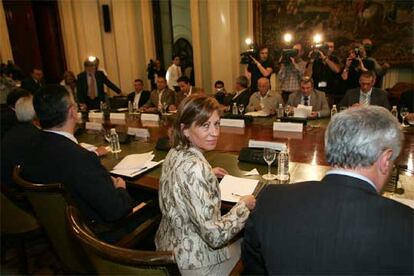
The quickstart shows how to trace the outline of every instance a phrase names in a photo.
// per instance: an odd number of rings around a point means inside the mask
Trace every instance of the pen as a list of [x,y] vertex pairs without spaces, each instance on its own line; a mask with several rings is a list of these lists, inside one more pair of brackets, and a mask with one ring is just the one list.
[[235,193],[231,193],[233,196],[242,197],[242,195]]

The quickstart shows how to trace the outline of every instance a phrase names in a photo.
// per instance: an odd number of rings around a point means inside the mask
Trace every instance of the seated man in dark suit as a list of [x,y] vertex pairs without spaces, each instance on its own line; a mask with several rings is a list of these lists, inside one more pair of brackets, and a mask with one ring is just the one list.
[[131,101],[133,105],[135,110],[139,109],[140,108],[148,101],[150,94],[150,92],[146,90],[143,90],[144,84],[142,80],[137,78],[134,82],[134,91],[129,94],[128,97],[128,101]]
[[247,77],[245,76],[240,76],[236,79],[235,92],[226,94],[225,98],[224,99],[224,105],[221,105],[222,109],[226,111],[230,111],[235,102],[237,107],[241,104],[243,104],[246,108],[249,103],[250,95],[251,97],[251,92],[248,87],[249,87],[249,81]]
[[44,85],[43,75],[43,71],[39,68],[33,68],[30,77],[23,80],[20,87],[31,92],[32,93],[36,92],[40,87]]
[[7,132],[14,126],[17,124],[17,120],[15,110],[15,105],[18,100],[22,97],[24,97],[30,95],[30,92],[24,89],[20,88],[15,88],[7,95],[6,104],[8,106],[2,106],[1,110],[0,121],[1,119],[0,127],[1,131],[0,134],[1,140]]
[[165,76],[157,76],[157,88],[152,91],[148,100],[140,110],[140,111],[145,112],[158,112],[163,110],[164,107],[167,110],[174,109],[174,102],[175,100],[174,93],[176,93],[168,88],[167,83]]
[[105,97],[104,84],[114,91],[118,94],[121,94],[121,90],[116,85],[112,83],[102,71],[96,69],[96,65],[95,61],[91,61],[87,59],[84,64],[85,71],[77,75],[77,89],[78,101],[82,108],[85,104],[88,109],[99,109],[101,101],[105,101]]
[[398,105],[398,110],[400,111],[403,107],[408,109],[409,114],[407,115],[406,120],[412,122],[410,121],[414,121],[414,90],[409,90],[404,92],[403,92],[400,97]]
[[326,96],[324,92],[314,89],[313,79],[309,77],[303,77],[300,81],[300,91],[297,91],[290,94],[288,98],[287,104],[291,106],[291,112],[293,112],[293,107],[297,107],[300,104],[307,106],[312,106],[312,111],[309,118],[318,118],[327,117],[330,115],[330,111]]
[[342,107],[347,107],[363,105],[376,105],[385,107],[386,109],[390,109],[390,105],[387,96],[386,92],[378,88],[374,87],[376,80],[375,72],[367,71],[361,73],[359,80],[360,88],[352,89],[348,90],[343,98],[339,104]]
[[205,93],[203,89],[198,87],[193,87],[190,83],[190,82],[189,78],[185,76],[180,76],[177,80],[178,85],[180,89],[180,91],[176,92],[175,95],[175,102],[174,107],[171,108],[171,110],[174,110],[178,107],[182,100],[191,95],[197,94],[204,95],[205,95]]
[[294,275],[310,274],[315,275],[413,275],[414,239],[414,212],[411,208],[391,199],[383,197],[379,194],[391,175],[394,163],[400,152],[402,144],[402,135],[399,124],[389,111],[382,107],[368,106],[369,107],[352,108],[339,113],[332,118],[325,134],[326,159],[332,168],[321,181],[314,181],[285,185],[268,185],[259,195],[255,210],[251,213],[245,228],[244,241],[242,247],[242,257],[247,274]]
[[32,102],[33,97],[29,94],[19,99],[16,103],[15,110],[18,123],[6,133],[1,142],[1,185],[2,191],[7,197],[26,210],[30,209],[29,204],[24,197],[22,192],[12,179],[12,174],[14,167],[23,163],[28,153],[39,137],[40,131],[38,127],[33,123],[36,116]]
[[[124,179],[111,177],[108,171],[102,166],[97,154],[89,151],[80,146],[73,134],[77,121],[77,106],[72,95],[63,86],[55,85],[46,85],[37,91],[34,96],[33,103],[38,119],[43,130],[40,134],[39,142],[35,143],[23,165],[23,178],[33,182],[44,183],[62,183],[83,216],[93,230],[99,229],[120,219],[131,212],[134,203],[126,189],[126,184]],[[108,232],[96,233],[109,242],[117,241],[125,232],[123,228],[119,233]]]

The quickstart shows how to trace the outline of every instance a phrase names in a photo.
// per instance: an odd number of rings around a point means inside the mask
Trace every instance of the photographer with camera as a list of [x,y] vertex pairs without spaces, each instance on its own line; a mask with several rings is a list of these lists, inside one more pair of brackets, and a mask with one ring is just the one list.
[[366,59],[366,53],[364,48],[360,43],[355,43],[350,46],[348,52],[348,56],[345,62],[345,66],[342,72],[341,77],[345,81],[344,86],[345,84],[345,90],[353,89],[354,88],[359,87],[359,79],[362,72],[375,71],[375,65],[373,61]]
[[150,80],[151,86],[151,90],[157,89],[156,88],[156,81],[158,76],[165,76],[166,72],[162,66],[161,67],[161,63],[159,59],[153,60],[151,58],[147,66],[148,80]]
[[259,78],[265,77],[270,79],[271,75],[273,72],[274,65],[273,61],[269,57],[269,50],[267,46],[262,46],[259,50],[259,57],[255,58],[253,54],[249,54],[250,61],[246,69],[246,76],[250,79],[251,83],[251,87],[250,91],[254,92],[258,91],[258,86],[257,82]]
[[279,60],[280,69],[277,75],[280,82],[281,86],[282,95],[284,102],[287,102],[288,98],[291,93],[300,90],[300,80],[303,76],[306,68],[306,62],[302,58],[304,51],[301,43],[296,43],[292,49],[284,49],[281,56]]
[[341,97],[343,93],[341,84],[341,80],[339,75],[341,68],[339,60],[333,53],[334,51],[334,41],[328,41],[322,44],[317,44],[313,46],[309,54],[309,61],[307,65],[305,75],[312,77],[316,89],[322,91],[326,93],[329,99],[329,104],[331,105],[339,102],[339,97]]
[[378,62],[372,55],[375,48],[371,39],[367,38],[363,38],[365,39],[362,39],[362,44],[365,50],[366,54],[366,59],[372,61],[374,65],[375,71],[376,76],[377,76],[376,80],[375,87],[381,88],[382,83],[382,79],[385,74],[390,67],[390,64],[386,63],[386,62],[381,65]]

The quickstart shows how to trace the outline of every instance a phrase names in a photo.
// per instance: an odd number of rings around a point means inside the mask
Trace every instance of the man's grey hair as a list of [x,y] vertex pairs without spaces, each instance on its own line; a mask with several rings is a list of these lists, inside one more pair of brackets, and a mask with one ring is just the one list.
[[236,78],[236,83],[240,84],[242,87],[247,88],[249,85],[249,81],[247,77],[245,76],[238,76],[240,77]]
[[33,105],[33,97],[31,95],[20,98],[17,102],[16,101],[15,110],[16,116],[18,121],[21,122],[31,122],[34,118],[35,120],[36,114]]
[[327,161],[331,166],[349,169],[354,169],[360,167],[368,167],[374,164],[384,150],[391,149],[393,153],[392,160],[396,159],[400,152],[403,138],[398,121],[387,109],[377,106],[368,106],[364,107],[350,108],[335,115],[331,120],[325,133],[325,149]]

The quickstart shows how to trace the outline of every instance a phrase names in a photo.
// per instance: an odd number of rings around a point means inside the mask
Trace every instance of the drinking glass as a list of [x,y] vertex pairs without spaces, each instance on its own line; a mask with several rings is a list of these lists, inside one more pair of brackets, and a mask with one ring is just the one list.
[[402,117],[402,121],[401,126],[403,127],[407,127],[409,126],[405,124],[405,119],[409,112],[408,113],[408,108],[404,107],[403,106],[400,110],[400,116]]
[[162,105],[162,110],[163,114],[166,114],[167,113],[168,105],[165,101]]
[[239,113],[242,114],[243,114],[244,108],[245,108],[243,104],[240,104],[238,107]]
[[286,118],[287,117],[289,116],[290,110],[290,105],[285,105],[284,110]]
[[265,161],[268,165],[268,173],[263,175],[262,177],[266,180],[272,180],[276,179],[276,175],[272,174],[271,171],[271,165],[274,161],[276,157],[276,150],[269,148],[264,148],[263,157]]

